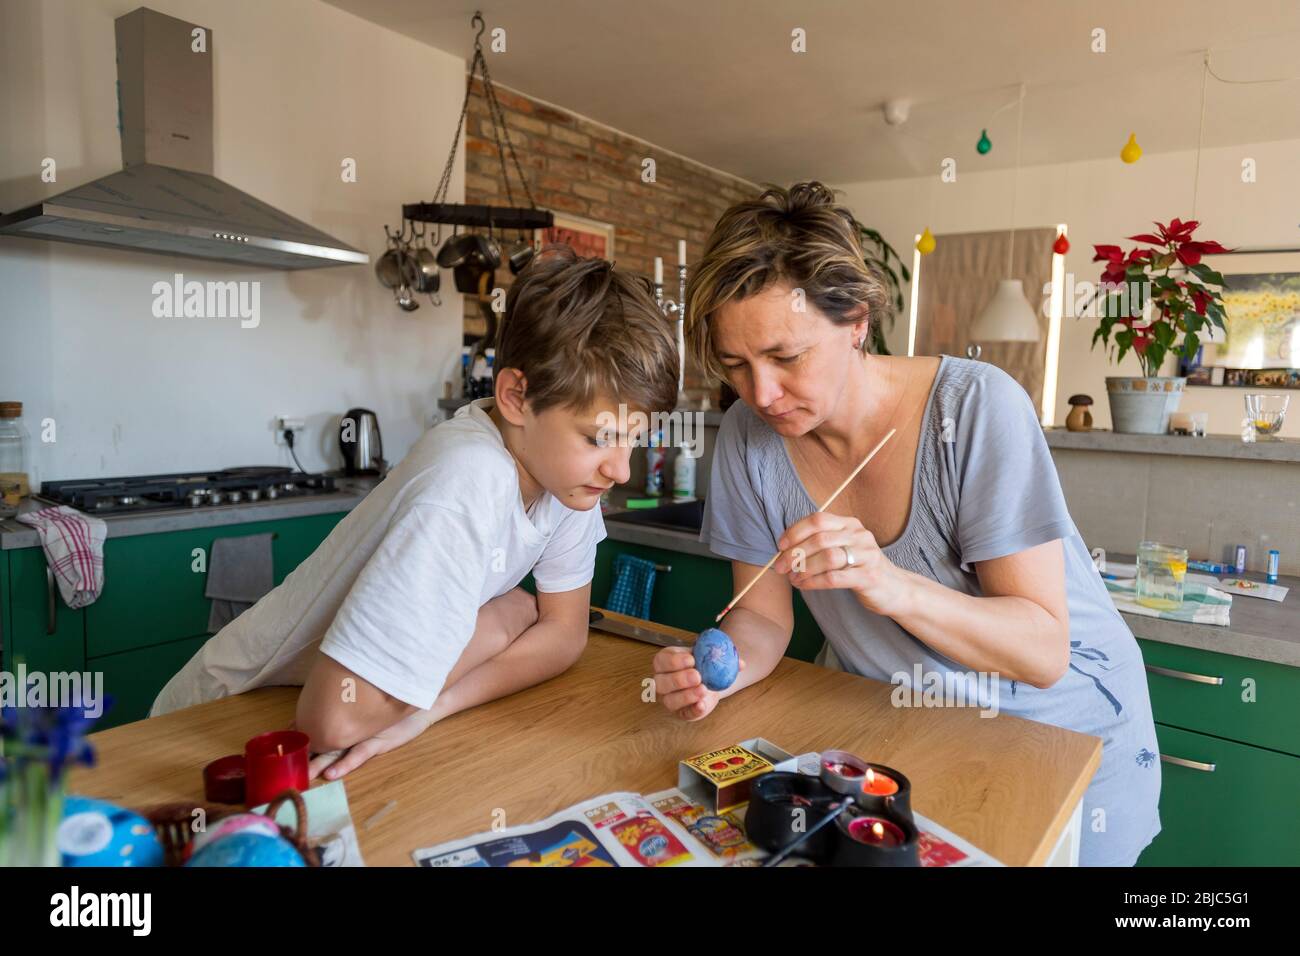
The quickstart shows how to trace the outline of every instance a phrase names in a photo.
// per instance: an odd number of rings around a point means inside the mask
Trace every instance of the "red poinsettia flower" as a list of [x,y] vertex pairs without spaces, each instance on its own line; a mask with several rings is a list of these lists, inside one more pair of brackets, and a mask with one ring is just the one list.
[[1192,294],[1195,310],[1199,315],[1206,315],[1206,306],[1210,297],[1205,293],[1196,289]]
[[1135,333],[1132,344],[1133,349],[1139,356],[1144,354],[1151,340],[1147,336]]
[[1166,240],[1172,242],[1183,242],[1188,240],[1199,225],[1199,221],[1190,221],[1185,223],[1175,217],[1167,227],[1159,223],[1155,223]]
[[1117,245],[1094,245],[1095,253],[1094,257],[1092,261],[1096,262],[1103,261],[1109,261],[1114,262],[1122,259],[1124,255],[1122,249]]
[[1166,245],[1166,240],[1158,236],[1146,233],[1126,237],[1132,241],[1144,242],[1156,245]]

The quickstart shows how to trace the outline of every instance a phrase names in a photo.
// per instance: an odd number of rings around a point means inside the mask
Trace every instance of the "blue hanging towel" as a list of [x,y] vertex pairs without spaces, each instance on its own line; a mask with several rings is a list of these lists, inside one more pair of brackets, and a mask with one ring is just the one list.
[[654,562],[627,554],[619,554],[614,561],[614,579],[605,606],[609,610],[635,617],[649,620],[656,573],[656,567]]

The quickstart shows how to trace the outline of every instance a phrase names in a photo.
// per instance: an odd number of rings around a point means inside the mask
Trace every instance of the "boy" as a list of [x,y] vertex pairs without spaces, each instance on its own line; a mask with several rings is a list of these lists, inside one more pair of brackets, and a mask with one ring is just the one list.
[[[339,759],[332,752],[312,763],[313,776],[326,766],[331,780],[419,734],[430,724],[457,711],[519,691],[561,673],[577,660],[585,647],[596,544],[606,536],[598,501],[604,489],[628,479],[631,437],[602,428],[622,403],[647,413],[671,410],[677,399],[678,352],[669,324],[641,282],[600,259],[579,259],[566,247],[549,249],[516,279],[507,296],[505,320],[497,336],[494,398],[478,399],[426,433],[395,468],[285,581],[208,641],[160,693],[151,716],[269,684],[302,684],[294,724],[311,737],[313,752],[349,751]],[[516,586],[531,570],[538,590],[536,598]]]

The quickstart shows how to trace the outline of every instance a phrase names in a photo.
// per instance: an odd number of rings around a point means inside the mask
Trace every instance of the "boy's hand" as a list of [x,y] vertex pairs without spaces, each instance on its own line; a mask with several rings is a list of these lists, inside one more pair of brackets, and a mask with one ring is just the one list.
[[433,721],[433,711],[418,710],[385,730],[345,750],[319,754],[311,759],[309,766],[309,779],[314,780],[323,774],[328,781],[339,779],[374,756],[387,752],[419,736]]
[[[692,721],[701,719],[711,713],[721,698],[721,694],[704,687],[701,676],[695,666],[693,653],[689,648],[665,647],[654,656],[653,663],[656,694],[667,709],[683,719]],[[742,658],[738,663],[742,671],[746,664]]]

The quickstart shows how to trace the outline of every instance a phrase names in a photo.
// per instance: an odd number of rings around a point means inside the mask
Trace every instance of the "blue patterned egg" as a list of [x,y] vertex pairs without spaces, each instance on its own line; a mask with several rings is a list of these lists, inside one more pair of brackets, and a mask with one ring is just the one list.
[[694,656],[695,666],[701,676],[704,686],[710,690],[720,691],[730,687],[737,677],[739,668],[739,657],[735,645],[726,633],[716,628],[709,628],[702,632],[697,639],[694,646]]
[[103,801],[70,794],[64,798],[63,817],[55,836],[64,867],[149,867],[164,865],[164,848],[151,823],[138,814]]
[[190,867],[303,867],[307,865],[294,846],[282,837],[264,835],[248,829],[244,829],[213,841],[194,853],[185,866]]

